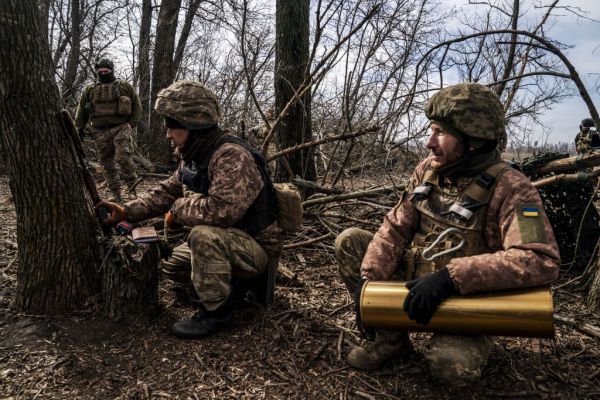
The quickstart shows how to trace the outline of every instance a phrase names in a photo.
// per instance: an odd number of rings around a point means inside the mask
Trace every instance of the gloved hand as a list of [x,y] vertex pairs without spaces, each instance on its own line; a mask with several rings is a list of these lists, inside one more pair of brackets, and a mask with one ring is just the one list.
[[83,128],[77,128],[77,130],[80,140],[83,141],[85,136],[85,129]]
[[424,277],[413,280],[406,283],[409,292],[405,299],[403,306],[404,311],[408,313],[409,318],[420,324],[427,325],[439,304],[449,297],[457,293],[446,266],[437,271]]
[[169,229],[177,229],[181,227],[181,226],[182,225],[175,221],[175,217],[173,213],[169,211],[165,214],[165,218],[164,222],[165,226]]
[[113,226],[126,219],[126,211],[124,207],[116,203],[110,202],[102,199],[99,203],[94,206],[95,212],[98,214],[101,208],[103,208],[109,213],[108,217],[102,220],[104,224]]

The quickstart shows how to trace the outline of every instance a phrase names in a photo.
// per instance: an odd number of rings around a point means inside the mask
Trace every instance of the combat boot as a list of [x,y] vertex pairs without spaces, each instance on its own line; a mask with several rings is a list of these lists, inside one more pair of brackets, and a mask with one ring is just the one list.
[[407,356],[413,351],[413,347],[407,332],[389,331],[378,331],[375,340],[364,347],[360,346],[355,346],[350,352],[347,357],[348,363],[355,368],[363,370],[375,370],[380,368],[385,361],[395,357]]
[[172,332],[175,336],[186,339],[196,339],[204,337],[225,329],[230,326],[233,320],[233,308],[229,299],[228,302],[214,311],[207,311],[202,307],[191,317],[175,323],[172,328]]

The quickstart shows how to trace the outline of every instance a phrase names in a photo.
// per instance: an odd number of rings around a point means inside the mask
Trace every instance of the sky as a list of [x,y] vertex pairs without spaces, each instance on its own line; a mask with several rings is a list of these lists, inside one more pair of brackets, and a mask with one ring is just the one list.
[[[546,31],[549,37],[573,47],[564,52],[577,71],[591,95],[596,107],[600,112],[600,94],[592,93],[596,85],[600,84],[600,0],[560,0],[558,6],[578,7],[587,12],[587,17],[596,21],[585,20],[563,10],[554,13],[561,15]],[[569,142],[573,140],[582,119],[590,116],[588,110],[582,99],[578,96],[558,103],[549,111],[545,112],[544,119],[547,129],[544,133],[539,126],[534,132],[534,137],[543,141],[544,135],[548,134],[548,142],[555,143],[560,141]],[[465,10],[473,9],[473,6],[465,6],[469,0],[446,0],[441,3],[446,7],[454,7]],[[499,0],[494,0],[495,4]]]

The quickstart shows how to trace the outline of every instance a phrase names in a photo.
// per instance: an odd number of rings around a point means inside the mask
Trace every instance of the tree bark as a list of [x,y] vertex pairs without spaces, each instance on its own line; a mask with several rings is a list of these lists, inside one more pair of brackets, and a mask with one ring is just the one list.
[[138,67],[138,71],[137,76],[139,97],[142,105],[142,111],[140,120],[137,127],[138,146],[143,150],[147,150],[148,144],[143,140],[148,138],[149,123],[150,117],[150,108],[151,110],[150,100],[150,35],[152,19],[152,0],[143,0],[142,5],[142,11],[139,38]]
[[134,244],[130,241],[121,237],[115,237],[105,245],[105,251],[110,251],[102,267],[102,294],[104,315],[112,320],[121,321],[141,318],[146,319],[154,317],[158,312],[158,266],[160,253],[158,244]]
[[[294,95],[295,91],[299,89],[308,72],[309,54],[309,0],[278,0],[276,4],[276,47],[275,98],[276,108],[279,113]],[[278,126],[275,137],[280,149],[296,146],[302,143],[312,141],[311,118],[311,93],[309,89],[290,110]],[[314,148],[308,148],[289,154],[285,157],[290,166],[292,177],[284,164],[284,158],[277,160],[276,181],[289,181],[296,176],[312,181],[316,180],[316,170],[314,160]]]
[[[161,8],[159,13],[154,50],[153,65],[151,99],[151,105],[153,105],[157,97],[158,91],[172,84],[175,74],[173,60],[178,17],[179,10],[181,5],[181,0],[170,0],[161,2]],[[155,111],[151,110],[150,127],[148,136],[146,142],[149,146],[149,158],[153,161],[158,163],[167,164],[171,158],[171,148],[170,141],[165,137],[163,125],[161,119]]]
[[61,101],[53,73],[53,69],[39,7],[33,1],[9,0],[3,3],[3,21],[0,25],[0,94],[3,100],[0,104],[0,152],[5,163],[16,208],[19,270],[15,305],[18,310],[36,314],[59,314],[74,309],[95,292],[97,285],[98,248],[95,233],[96,224],[87,200],[71,140],[63,127],[59,107]]

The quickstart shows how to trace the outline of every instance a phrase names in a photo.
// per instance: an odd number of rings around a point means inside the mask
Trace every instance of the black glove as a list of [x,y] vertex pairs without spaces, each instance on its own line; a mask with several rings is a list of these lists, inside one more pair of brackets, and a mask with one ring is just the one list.
[[80,140],[83,141],[85,136],[85,129],[83,128],[77,128],[77,130]]
[[427,276],[407,282],[406,287],[410,290],[405,299],[403,306],[404,311],[408,313],[409,318],[420,324],[427,325],[439,304],[449,297],[457,293],[447,267],[444,267],[439,270]]

